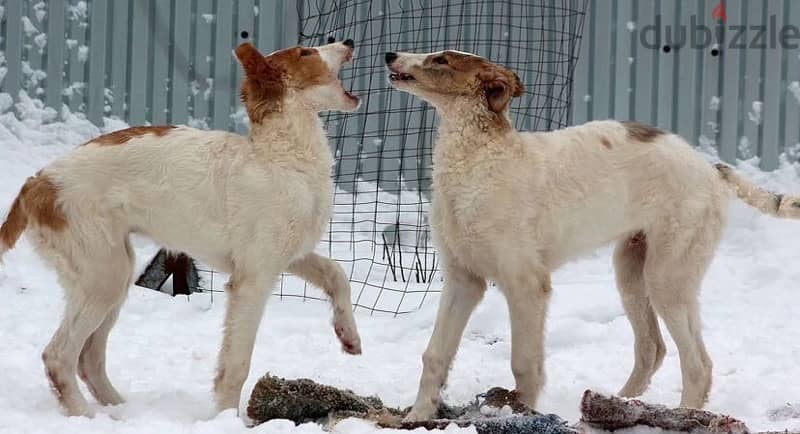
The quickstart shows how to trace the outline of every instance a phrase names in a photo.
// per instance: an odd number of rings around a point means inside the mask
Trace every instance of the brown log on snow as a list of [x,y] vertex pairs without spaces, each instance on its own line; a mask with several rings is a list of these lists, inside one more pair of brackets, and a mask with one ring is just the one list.
[[687,408],[671,408],[661,405],[648,404],[636,399],[627,399],[611,396],[607,396],[587,390],[584,394],[581,402],[582,424],[593,428],[610,431],[642,425],[671,431],[684,432],[690,432],[694,434],[747,434],[752,433],[743,422],[729,416],[712,413],[707,411]]

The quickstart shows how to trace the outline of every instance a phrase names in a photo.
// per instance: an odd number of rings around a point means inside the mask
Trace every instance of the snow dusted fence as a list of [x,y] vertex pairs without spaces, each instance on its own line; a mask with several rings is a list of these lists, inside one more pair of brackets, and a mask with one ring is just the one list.
[[[800,157],[800,54],[796,47],[800,40],[791,27],[800,24],[800,3],[796,0],[589,0],[576,71],[563,82],[552,82],[555,52],[545,45],[568,43],[574,29],[558,21],[583,0],[492,1],[416,0],[311,0],[299,1],[267,0],[0,0],[0,90],[16,96],[21,89],[51,106],[84,113],[97,124],[106,116],[118,117],[132,124],[188,123],[195,126],[244,131],[247,126],[237,96],[241,72],[230,51],[243,40],[253,40],[264,53],[299,42],[321,43],[331,31],[339,38],[352,37],[360,47],[358,62],[343,73],[347,84],[373,95],[376,103],[354,116],[327,115],[338,157],[336,210],[327,239],[330,255],[349,263],[350,280],[358,284],[356,304],[372,311],[387,310],[396,313],[417,307],[429,291],[437,266],[427,235],[426,210],[433,114],[416,100],[392,93],[384,85],[380,55],[383,50],[460,48],[479,52],[523,72],[528,84],[527,107],[515,106],[516,124],[524,129],[547,129],[594,119],[637,119],[675,131],[702,147],[717,151],[725,161],[760,155],[763,169],[776,168],[782,153],[793,159]],[[279,294],[314,297],[301,282],[282,280]],[[538,98],[554,99],[559,104],[532,111]],[[335,251],[346,244],[354,248]]]
[[351,113],[330,112],[322,116],[327,125],[330,144],[336,155],[335,177],[337,185],[329,234],[324,241],[328,255],[340,262],[349,273],[356,306],[375,312],[403,313],[419,308],[430,292],[440,292],[439,260],[430,237],[428,216],[431,194],[431,163],[436,130],[434,110],[430,105],[393,89],[387,82],[384,53],[395,50],[421,52],[455,49],[477,53],[513,68],[526,87],[526,94],[511,101],[510,115],[516,127],[528,130],[547,131],[568,125],[573,73],[578,56],[587,0],[382,0],[305,0],[301,4],[301,42],[316,45],[331,36],[341,39],[346,36],[355,38],[358,53],[353,63],[342,72],[343,79],[362,100],[361,109]]
[[800,51],[796,48],[800,41],[800,0],[594,0],[589,3],[582,49],[576,72],[572,119],[574,123],[607,118],[641,120],[677,132],[701,147],[717,150],[722,159],[731,162],[736,158],[761,157],[761,167],[767,171],[776,168],[782,153],[795,160],[800,157]]
[[0,80],[0,90],[16,97],[20,89],[56,108],[64,104],[75,112],[84,112],[91,121],[100,125],[104,116],[121,118],[131,124],[155,123],[181,123],[230,130],[244,130],[237,91],[242,73],[232,54],[232,48],[245,39],[253,40],[262,51],[266,52],[297,42],[298,15],[294,3],[281,0],[49,0],[0,0],[0,49],[6,54],[0,60],[5,75]]
[[[800,2],[789,0],[591,0],[575,79],[572,123],[607,118],[644,120],[680,133],[696,144],[717,150],[725,161],[760,155],[764,169],[773,169],[784,151],[791,159],[800,157],[800,52],[776,43],[792,24],[800,26]],[[298,41],[303,2],[276,0],[60,0],[0,0],[0,48],[5,54],[0,60],[0,90],[16,96],[20,88],[56,108],[65,103],[71,110],[84,112],[93,122],[100,123],[103,116],[116,116],[130,123],[187,123],[225,129],[244,129],[237,99],[237,85],[241,74],[229,51],[246,36],[266,52]],[[713,29],[715,37],[701,48],[691,48],[692,29],[697,24]],[[642,45],[642,33],[658,49]],[[366,22],[361,30],[354,39],[368,31]],[[324,5],[330,1],[316,0],[312,4]],[[647,28],[661,22],[656,32]]]
[[[58,109],[62,104],[100,124],[105,116],[116,116],[132,124],[184,123],[215,128],[245,130],[246,123],[237,96],[241,72],[231,50],[243,40],[253,40],[264,53],[298,42],[317,45],[331,37],[355,39],[359,53],[354,63],[343,70],[343,79],[365,100],[360,112],[352,114],[329,113],[325,116],[337,162],[335,173],[337,191],[329,231],[323,243],[329,255],[344,265],[353,284],[355,307],[398,314],[419,308],[429,292],[437,292],[438,259],[429,238],[427,211],[430,199],[430,161],[435,127],[432,107],[393,91],[386,83],[383,52],[397,49],[429,51],[451,48],[473,51],[513,67],[525,82],[528,93],[512,103],[512,115],[518,128],[548,130],[568,124],[571,84],[587,0],[380,0],[227,1],[217,0],[113,0],[65,1],[5,0],[0,28],[7,72],[1,90],[17,95],[20,89]],[[289,274],[281,280],[278,295],[311,298],[322,296]],[[200,270],[207,290],[221,289],[213,270]]]

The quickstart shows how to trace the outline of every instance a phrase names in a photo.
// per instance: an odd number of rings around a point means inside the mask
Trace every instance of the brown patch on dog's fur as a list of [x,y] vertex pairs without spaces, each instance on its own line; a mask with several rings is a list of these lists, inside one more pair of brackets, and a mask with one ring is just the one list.
[[259,123],[271,113],[281,110],[281,102],[288,88],[302,89],[315,85],[325,84],[335,79],[316,49],[297,46],[281,50],[265,57],[250,43],[243,43],[238,46],[235,51],[237,57],[242,65],[246,75],[242,83],[240,93],[241,99],[247,110],[251,122]]
[[57,202],[59,193],[59,188],[49,177],[40,173],[27,181],[21,192],[23,209],[29,217],[32,217],[39,225],[44,226],[56,231],[60,231],[67,227],[67,219]]
[[730,167],[722,163],[717,163],[713,166],[716,168],[720,175],[722,179],[726,180],[730,177],[729,176],[731,169]]
[[20,193],[13,202],[9,213],[5,221],[0,228],[0,240],[7,249],[12,248],[26,227],[28,222],[28,218],[22,207],[22,193]]
[[436,57],[444,57],[447,61],[447,65],[459,74],[453,79],[469,79],[469,75],[474,75],[480,83],[477,87],[479,95],[486,99],[487,108],[494,113],[501,113],[506,110],[510,101],[514,97],[518,97],[524,94],[524,86],[516,73],[500,65],[495,64],[483,58],[450,51],[447,51],[439,55],[427,58],[425,64],[432,66]]
[[329,83],[336,79],[331,74],[327,65],[319,54],[318,50],[309,48],[304,48],[298,46],[279,51],[271,55],[266,58],[267,63],[282,71],[284,78],[287,87],[293,88],[304,89],[311,86]]
[[247,111],[251,122],[259,123],[270,113],[280,110],[285,91],[285,86],[283,82],[283,72],[275,66],[268,63],[264,57],[251,43],[243,43],[236,48],[235,52],[245,72],[245,79],[241,82],[240,97]]
[[602,145],[606,148],[608,149],[612,149],[612,145],[610,141],[605,137],[602,137],[601,140]]
[[86,144],[96,144],[102,146],[111,146],[125,143],[137,137],[140,137],[147,134],[153,134],[159,137],[166,135],[169,132],[178,127],[171,125],[160,125],[156,126],[137,126],[119,130],[106,134],[100,136],[87,142]]
[[[504,114],[507,109],[511,99],[523,95],[525,90],[524,86],[515,72],[503,66],[495,64],[484,58],[467,54],[450,51],[428,56],[421,65],[416,67],[409,71],[419,83],[430,91],[442,94],[461,95],[472,93],[484,103],[493,116],[491,123],[498,127],[511,127]],[[442,59],[447,62],[441,64]]]
[[0,239],[7,248],[12,248],[27,226],[31,217],[37,224],[59,232],[67,227],[67,219],[57,202],[59,189],[48,176],[44,175],[40,172],[36,176],[28,178],[17,197],[14,201],[6,220],[0,228]]
[[650,142],[659,137],[666,134],[666,132],[660,129],[647,124],[633,121],[622,121],[621,124],[626,128],[628,137],[634,140],[646,143]]

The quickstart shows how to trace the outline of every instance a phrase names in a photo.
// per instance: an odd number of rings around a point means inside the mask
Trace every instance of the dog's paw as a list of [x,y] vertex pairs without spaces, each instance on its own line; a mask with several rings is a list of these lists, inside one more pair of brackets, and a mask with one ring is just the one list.
[[419,406],[415,405],[407,415],[403,418],[402,423],[413,423],[425,421],[430,420],[435,416],[436,410],[434,407],[428,408],[420,408]]
[[342,349],[345,352],[352,355],[358,355],[362,353],[360,336],[355,325],[352,321],[336,321],[334,325],[334,329],[337,337],[341,343]]
[[410,413],[405,416],[402,420],[403,423],[416,423],[426,421],[431,419],[431,417],[429,417],[423,414],[419,413],[417,413],[412,410]]
[[81,403],[73,406],[67,406],[65,403],[62,413],[69,417],[84,417],[92,420],[95,416],[95,410],[90,407],[87,402],[86,404]]

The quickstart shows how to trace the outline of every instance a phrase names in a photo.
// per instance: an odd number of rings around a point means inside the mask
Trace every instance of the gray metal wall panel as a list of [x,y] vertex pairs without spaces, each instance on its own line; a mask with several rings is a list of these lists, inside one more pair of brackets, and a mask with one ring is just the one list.
[[212,103],[212,127],[216,129],[229,129],[232,124],[230,117],[230,113],[232,98],[231,88],[237,84],[233,80],[233,68],[238,66],[232,53],[232,48],[237,41],[236,35],[234,35],[233,11],[230,3],[219,2],[217,6],[215,24],[215,42],[213,54],[214,88]]
[[47,79],[45,90],[45,101],[48,106],[53,107],[59,107],[63,100],[62,95],[64,80],[65,38],[65,29],[66,19],[64,2],[52,2],[49,6],[47,12],[48,16],[47,39],[46,51],[47,55],[46,67]]
[[[23,46],[24,54],[30,68],[36,70],[44,70],[44,48],[40,47],[37,42],[39,35],[46,32],[46,22],[47,18],[42,8],[42,3],[35,4],[26,4],[26,10],[24,14],[27,18],[27,25],[23,26],[23,31],[25,42]],[[31,83],[34,87],[31,90],[35,91],[35,85]]]
[[171,65],[169,111],[168,121],[173,124],[184,124],[188,122],[189,90],[189,78],[192,66],[191,57],[191,16],[192,4],[191,0],[174,0],[172,4],[173,10],[172,19],[172,49],[170,53]]
[[87,42],[88,20],[87,11],[82,8],[83,4],[72,0],[67,7],[68,30],[67,49],[67,88],[68,92],[67,97],[70,110],[74,112],[85,111],[86,107],[86,91],[88,87],[87,78],[86,51],[88,47]]
[[[673,46],[676,42],[674,36],[670,35],[670,37],[665,37],[662,47],[663,54],[673,54],[663,56],[657,55],[655,56],[658,61],[657,70],[659,74],[656,81],[657,91],[657,97],[653,103],[656,109],[656,125],[663,129],[672,130],[676,127],[673,117],[673,107],[678,103],[674,79],[675,73],[675,69],[679,64],[679,57],[676,55],[678,50],[673,51]],[[665,24],[675,25],[679,23],[679,17],[676,10],[676,2],[662,1],[658,1],[660,8],[660,13]]]
[[154,124],[166,124],[169,111],[169,94],[171,86],[169,75],[170,73],[169,62],[171,47],[170,39],[171,35],[170,31],[172,20],[171,14],[172,12],[170,2],[162,1],[155,1],[152,26],[153,26],[152,62],[150,66],[152,70],[152,80],[150,89],[152,94],[151,115],[150,121]]
[[192,117],[198,121],[210,124],[209,112],[210,100],[213,90],[213,77],[211,69],[213,32],[214,28],[214,13],[212,0],[198,0],[193,25],[196,41],[194,53],[194,68],[195,74],[192,84],[193,104]]
[[[762,148],[760,153],[764,166],[775,167],[779,164],[779,155],[783,150],[786,144],[782,142],[781,134],[780,115],[784,108],[782,103],[787,95],[787,87],[782,78],[782,58],[789,53],[779,47],[768,46],[764,51],[765,66],[762,70],[764,91],[762,123]],[[777,28],[778,24],[783,23],[783,2],[765,2],[765,24],[772,28]],[[770,34],[767,38],[769,44],[778,41],[771,41],[772,37]]]
[[[115,116],[132,123],[189,123],[242,131],[242,125],[232,121],[231,114],[241,107],[237,91],[242,72],[231,51],[240,42],[243,29],[265,54],[298,41],[299,3],[279,0],[89,0],[85,11],[77,0],[44,2],[43,11],[37,0],[4,1],[5,10],[0,30],[8,68],[0,89],[16,97],[18,88],[56,108],[65,102],[72,110],[83,111],[96,123],[104,116]],[[572,94],[573,106],[570,116],[574,124],[594,119],[638,119],[678,132],[694,144],[706,143],[716,148],[723,160],[760,155],[764,169],[774,169],[782,152],[789,150],[796,156],[800,135],[800,61],[798,50],[748,48],[736,50],[723,48],[721,56],[710,56],[710,49],[674,48],[669,52],[645,49],[638,40],[639,32],[660,14],[663,25],[688,25],[693,15],[708,25],[716,22],[710,15],[718,0],[594,0],[590,2]],[[781,25],[800,24],[800,3],[790,0],[725,0],[729,24],[770,24],[771,15]],[[475,39],[493,32],[490,20],[441,31],[432,26],[427,36],[443,40],[459,36],[448,32],[475,35]],[[410,113],[402,119],[395,118],[396,125],[340,125],[331,128],[406,128],[412,124],[433,122],[417,113]],[[333,35],[340,38],[368,39],[378,34],[386,21],[373,13],[371,22],[355,35]],[[412,14],[413,1],[376,0],[372,7],[385,10],[401,6]],[[407,96],[390,94],[379,97],[381,108],[402,107]],[[23,62],[47,73],[47,79],[34,84],[23,70]],[[492,14],[509,15],[530,13],[499,2]],[[427,163],[400,154],[396,163],[410,170]],[[491,52],[500,63],[521,55],[512,48],[503,52]],[[47,42],[41,50],[34,37],[46,32]],[[365,18],[367,9],[352,17],[330,17],[337,20]],[[436,0],[436,4],[462,7],[454,0]],[[365,172],[378,168],[367,160],[361,163]],[[531,3],[530,8],[542,8],[554,0],[542,0],[542,4]],[[414,44],[413,40],[385,42],[391,45]],[[474,51],[474,41],[459,48]],[[418,137],[408,137],[405,142],[416,143]],[[524,28],[510,38],[524,36]],[[385,152],[396,152],[399,142]],[[469,10],[482,6],[469,4]]]
[[[89,83],[105,84],[105,78],[107,62],[105,58],[107,53],[106,47],[108,31],[107,25],[108,5],[108,0],[93,0],[91,5],[89,30],[90,34],[90,47],[92,47],[89,54]],[[87,86],[87,116],[89,120],[97,124],[102,123],[104,114],[104,85]]]
[[133,0],[113,0],[112,5],[112,27],[113,31],[110,36],[112,51],[109,57],[111,61],[110,68],[111,73],[109,87],[112,96],[111,115],[119,118],[128,120],[128,101],[129,93],[128,80],[131,63],[131,57],[129,47],[130,23],[128,18],[133,6]]
[[[677,114],[676,132],[684,137],[693,139],[697,137],[700,121],[697,113],[701,110],[697,104],[696,90],[702,82],[698,69],[698,59],[702,58],[702,54],[690,49],[680,48],[671,54],[678,57],[678,81],[679,85],[678,98],[679,110]],[[682,1],[680,15],[680,22],[688,23],[697,10],[693,5]]]
[[[721,127],[719,137],[720,157],[727,161],[733,161],[738,156],[738,152],[740,132],[738,126],[743,121],[743,114],[739,107],[743,104],[744,96],[741,87],[741,80],[737,79],[743,70],[746,60],[746,54],[741,50],[727,50],[722,61],[725,73],[720,102]],[[727,11],[728,19],[732,22],[741,22],[744,12],[742,7],[729,7]]]
[[[741,50],[745,61],[744,75],[738,78],[743,81],[744,89],[744,98],[740,108],[744,115],[739,135],[747,139],[743,142],[739,142],[745,157],[752,156],[761,150],[760,132],[760,124],[753,120],[757,117],[757,110],[753,108],[763,100],[761,82],[762,59],[760,50],[756,49]],[[742,18],[745,25],[757,25],[761,23],[763,13],[762,0],[743,0],[744,14]]]
[[[691,17],[710,27],[719,22],[711,17],[718,0],[595,0],[590,2],[581,52],[575,76],[572,114],[573,124],[595,119],[631,118],[675,131],[695,145],[705,144],[714,148],[722,159],[730,162],[737,158],[761,157],[761,167],[768,170],[777,167],[781,153],[788,150],[796,160],[800,154],[800,49],[759,48],[733,49],[723,45],[718,56],[712,56],[710,47],[699,49],[684,46],[669,52],[645,48],[638,39],[643,28],[654,23],[659,11],[663,27],[684,25],[689,39]],[[775,27],[769,18],[774,15],[777,25],[800,25],[800,2],[788,0],[725,0],[728,25],[766,25],[768,29]],[[602,28],[608,21],[616,28],[608,32]],[[612,46],[615,52],[606,56],[606,46]],[[751,42],[754,30],[747,33],[747,43]],[[613,71],[605,82],[605,70]],[[733,35],[729,31],[726,37],[729,43]]]
[[[800,152],[800,143],[800,106],[800,54],[796,55],[789,53],[784,57],[785,67],[785,78],[787,89],[790,93],[786,99],[784,107],[785,112],[781,120],[781,126],[784,131],[784,142],[791,150],[792,146]],[[784,17],[784,24],[796,23],[800,22],[800,2],[795,2],[785,1],[786,13]]]
[[12,97],[16,98],[21,85],[22,53],[22,28],[21,19],[23,11],[23,6],[22,2],[12,1],[6,4],[5,15],[6,13],[6,24],[5,29],[7,33],[3,36],[6,41],[6,50],[5,54],[6,58],[7,71],[2,83],[3,91],[10,93]]

